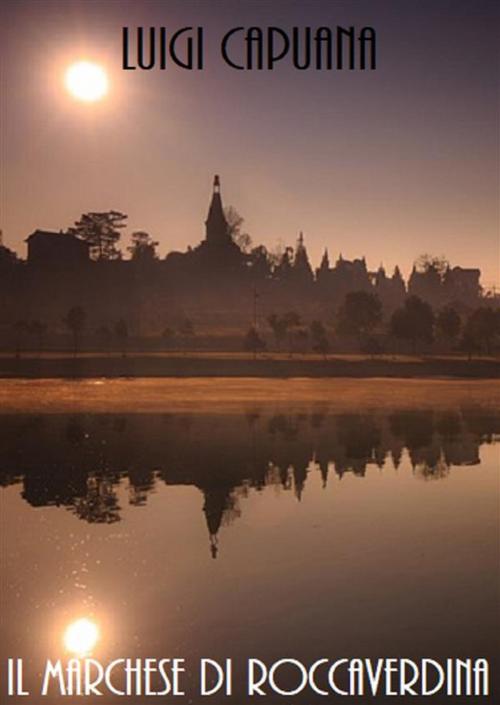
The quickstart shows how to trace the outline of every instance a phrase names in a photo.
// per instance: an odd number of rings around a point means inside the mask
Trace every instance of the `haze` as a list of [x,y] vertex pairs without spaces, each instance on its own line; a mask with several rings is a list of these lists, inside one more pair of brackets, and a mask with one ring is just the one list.
[[[84,212],[117,209],[129,214],[129,230],[146,229],[160,242],[160,255],[200,242],[214,173],[221,174],[224,203],[238,209],[254,242],[273,248],[278,241],[293,244],[302,229],[313,265],[317,265],[325,245],[333,258],[366,256],[369,268],[399,264],[405,276],[420,253],[445,254],[453,264],[481,268],[483,287],[499,283],[498,194],[498,127],[496,33],[498,14],[495,2],[314,2],[173,2],[32,2],[6,3],[2,11],[2,74],[1,219],[5,244],[25,256],[24,238],[36,228],[65,229]],[[300,72],[281,66],[273,72],[239,72],[226,67],[217,54],[222,33],[235,25],[274,25],[289,28],[295,25],[373,25],[378,32],[378,69],[374,72]],[[180,70],[123,72],[121,68],[121,31],[123,26],[204,26],[206,37],[206,68],[200,72]],[[88,106],[70,99],[63,85],[64,70],[80,58],[100,62],[109,73],[110,91],[106,99]]]

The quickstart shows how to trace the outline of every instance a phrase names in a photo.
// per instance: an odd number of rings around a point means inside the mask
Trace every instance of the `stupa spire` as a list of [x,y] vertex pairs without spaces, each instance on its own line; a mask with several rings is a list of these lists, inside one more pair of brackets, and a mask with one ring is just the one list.
[[220,178],[217,173],[214,177],[212,198],[206,222],[206,240],[211,244],[223,245],[228,244],[231,240],[227,222],[224,213],[222,202],[220,184]]

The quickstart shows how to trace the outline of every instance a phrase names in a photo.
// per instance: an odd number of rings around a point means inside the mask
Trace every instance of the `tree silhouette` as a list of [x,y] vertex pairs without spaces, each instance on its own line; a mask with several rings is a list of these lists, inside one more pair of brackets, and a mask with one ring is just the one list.
[[470,358],[475,350],[484,349],[488,356],[491,352],[493,343],[496,337],[500,335],[500,316],[498,312],[488,307],[479,307],[470,314],[466,322],[463,333],[462,341],[462,346],[468,353]]
[[374,294],[363,291],[355,291],[347,294],[342,305],[339,309],[337,317],[337,329],[340,334],[356,336],[361,341],[368,333],[372,331],[381,320],[382,316],[382,306],[379,298]]
[[[290,246],[286,246],[283,251],[279,245],[275,253],[271,253],[271,259],[274,263],[274,267],[273,272],[277,279],[283,282],[286,282],[290,280],[293,269],[294,248]],[[277,260],[278,256],[280,260]]]
[[96,336],[100,344],[105,350],[109,349],[112,337],[112,333],[107,325],[101,325],[96,331]]
[[264,341],[260,336],[258,332],[254,326],[251,326],[244,337],[243,344],[245,350],[254,353],[254,357],[256,357],[258,352],[262,352],[266,349],[266,345]]
[[186,351],[189,345],[193,340],[195,336],[195,331],[193,322],[188,318],[184,318],[181,322],[178,329],[179,334],[183,340],[185,351]]
[[456,340],[460,332],[461,324],[461,320],[459,315],[455,309],[448,305],[439,312],[436,318],[436,329],[439,334],[451,344]]
[[140,262],[150,262],[157,259],[156,248],[159,244],[157,241],[153,241],[152,237],[146,231],[137,231],[132,233],[131,238],[131,244],[127,249],[130,254],[133,261]]
[[28,323],[24,320],[19,320],[14,323],[12,328],[14,337],[15,349],[15,354],[16,358],[20,357],[23,346],[26,336],[29,331],[29,327]]
[[432,270],[438,274],[441,279],[450,266],[448,260],[443,256],[435,256],[425,253],[418,257],[414,264],[414,265],[418,272],[426,273]]
[[297,345],[298,351],[304,354],[307,350],[309,335],[309,331],[307,327],[299,326],[293,329],[293,338]]
[[114,333],[121,351],[123,357],[126,357],[127,346],[129,334],[127,323],[121,318],[116,324],[114,329]]
[[251,265],[253,275],[257,279],[265,279],[269,277],[271,273],[271,264],[268,251],[265,246],[261,245],[251,249],[249,256],[249,261]]
[[303,341],[304,337],[302,332],[301,323],[301,319],[299,315],[296,311],[289,311],[283,314],[282,320],[288,337],[288,344],[290,356],[294,355],[293,354],[294,340]]
[[382,353],[383,351],[383,347],[380,341],[377,337],[373,336],[368,336],[363,342],[361,346],[361,351],[364,353],[369,354],[372,358]]
[[120,230],[126,226],[125,222],[128,216],[118,211],[111,210],[106,212],[91,212],[82,215],[79,221],[75,222],[74,227],[70,228],[68,232],[87,242],[90,247],[90,256],[96,260],[113,260],[120,259],[122,253],[116,248],[121,235]]
[[282,343],[288,338],[289,353],[293,355],[293,347],[294,341],[303,342],[307,337],[307,331],[301,327],[301,320],[299,314],[294,311],[289,311],[280,316],[274,313],[266,319],[275,337],[278,351],[280,351]]
[[233,206],[229,206],[224,209],[224,213],[228,227],[228,232],[232,239],[239,247],[243,252],[247,253],[250,251],[252,244],[252,240],[250,235],[242,230],[244,219]]
[[43,322],[38,320],[34,320],[29,323],[28,328],[30,334],[35,340],[38,353],[40,354],[42,350],[45,336],[47,332],[47,325]]
[[272,314],[268,316],[267,321],[272,331],[276,341],[277,351],[279,352],[282,344],[286,338],[287,330],[287,326],[286,322],[283,318],[273,312]]
[[312,341],[312,350],[323,355],[326,359],[326,356],[330,350],[330,347],[326,330],[324,325],[319,320],[313,320],[310,326],[311,337]]
[[64,320],[64,322],[71,332],[73,336],[73,347],[74,355],[76,355],[79,349],[81,336],[85,327],[86,319],[86,314],[82,307],[78,306],[70,308]]
[[414,354],[417,350],[417,345],[419,341],[428,342],[432,342],[433,338],[434,316],[431,306],[416,296],[410,296],[406,300],[403,306],[395,311],[391,318],[390,327],[391,332],[395,337],[412,342]]
[[273,270],[276,270],[280,264],[287,250],[289,254],[289,262],[291,266],[291,258],[293,255],[293,248],[284,245],[284,244],[280,239],[267,253],[268,259],[271,266]]
[[176,334],[175,330],[167,326],[162,333],[162,337],[164,344],[167,349],[171,349],[175,340]]
[[17,263],[18,259],[17,254],[2,244],[1,239],[0,240],[0,268],[7,268],[12,266]]

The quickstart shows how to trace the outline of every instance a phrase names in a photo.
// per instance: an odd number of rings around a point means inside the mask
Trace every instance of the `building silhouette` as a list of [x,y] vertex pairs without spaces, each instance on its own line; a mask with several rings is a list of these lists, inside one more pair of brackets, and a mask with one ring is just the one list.
[[222,202],[220,187],[220,178],[217,174],[214,178],[212,199],[210,205],[208,215],[205,222],[206,232],[206,236],[205,240],[206,246],[215,247],[231,247],[234,245],[229,232],[229,227],[224,212]]
[[0,340],[9,337],[8,331],[18,320],[42,320],[52,333],[64,334],[63,320],[69,307],[78,305],[85,309],[87,316],[87,332],[101,330],[123,318],[136,336],[158,336],[168,328],[176,331],[186,320],[239,337],[250,324],[266,320],[270,314],[297,311],[306,325],[313,320],[330,320],[349,292],[358,291],[370,292],[380,297],[386,322],[394,310],[401,306],[407,294],[415,294],[437,308],[450,304],[462,313],[477,307],[481,301],[480,270],[447,267],[444,272],[429,266],[424,272],[414,268],[407,286],[398,267],[389,275],[382,265],[375,271],[369,270],[364,257],[348,260],[340,254],[332,266],[327,248],[317,269],[313,270],[308,253],[305,234],[300,231],[294,246],[285,247],[278,258],[259,245],[245,252],[233,238],[223,203],[220,177],[215,175],[202,240],[185,251],[171,251],[162,259],[155,257],[153,248],[150,258],[91,260],[88,243],[72,232],[54,232],[38,229],[27,237],[27,260],[20,259],[0,243],[0,289],[5,305],[0,317]]
[[86,242],[69,233],[35,230],[26,240],[28,252],[27,257],[29,263],[37,266],[48,267],[62,267],[82,265],[89,260],[89,247]]

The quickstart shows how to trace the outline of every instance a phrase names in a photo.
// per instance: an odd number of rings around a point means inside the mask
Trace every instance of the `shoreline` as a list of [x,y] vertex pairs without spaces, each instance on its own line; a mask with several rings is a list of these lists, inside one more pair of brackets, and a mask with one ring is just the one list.
[[326,358],[316,355],[296,355],[292,357],[286,354],[260,355],[255,358],[250,354],[234,353],[140,354],[135,353],[125,356],[118,354],[83,353],[76,356],[53,353],[40,356],[28,355],[18,357],[0,355],[0,379],[18,379],[165,378],[266,378],[270,379],[309,378],[351,378],[355,379],[380,378],[418,379],[435,378],[476,379],[500,379],[500,359],[491,357],[468,360],[463,356],[395,356],[331,355]]

